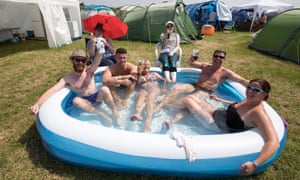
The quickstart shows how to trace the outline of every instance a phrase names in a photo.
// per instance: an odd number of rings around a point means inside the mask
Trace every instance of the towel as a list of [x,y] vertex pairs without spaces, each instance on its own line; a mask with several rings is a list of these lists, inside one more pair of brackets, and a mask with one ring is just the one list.
[[180,148],[184,148],[187,160],[191,163],[191,162],[195,161],[196,157],[194,156],[196,156],[196,152],[194,150],[187,137],[185,137],[182,133],[178,132],[172,132],[174,133],[170,134],[170,138],[174,140],[176,140],[177,146]]

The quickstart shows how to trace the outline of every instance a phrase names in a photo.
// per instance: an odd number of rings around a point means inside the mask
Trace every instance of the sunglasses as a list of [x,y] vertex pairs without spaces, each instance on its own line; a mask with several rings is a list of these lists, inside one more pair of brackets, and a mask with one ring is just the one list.
[[87,59],[85,58],[80,58],[76,57],[78,58],[74,57],[71,59],[76,62],[77,63],[78,63],[82,62],[83,64],[86,63]]
[[225,59],[225,56],[213,55],[214,59],[215,58]]
[[253,91],[257,93],[265,93],[262,89],[249,85],[247,86],[247,90],[249,90]]
[[167,25],[166,28],[172,28],[174,26],[172,25]]

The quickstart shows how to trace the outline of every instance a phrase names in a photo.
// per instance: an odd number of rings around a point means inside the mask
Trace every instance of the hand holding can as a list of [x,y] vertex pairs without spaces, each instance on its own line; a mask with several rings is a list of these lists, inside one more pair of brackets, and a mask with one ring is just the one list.
[[199,51],[198,49],[194,49],[192,52],[193,59],[196,61],[198,59]]

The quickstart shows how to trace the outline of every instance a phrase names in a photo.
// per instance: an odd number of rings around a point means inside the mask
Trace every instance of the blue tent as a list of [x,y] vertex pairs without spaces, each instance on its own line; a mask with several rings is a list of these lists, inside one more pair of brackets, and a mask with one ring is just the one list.
[[201,27],[205,24],[210,24],[215,26],[216,27],[219,21],[232,21],[232,17],[231,12],[229,6],[228,6],[221,1],[217,0],[211,0],[213,1],[204,2],[200,3],[190,4],[185,7],[187,12],[194,24],[194,25],[197,29],[201,29]]

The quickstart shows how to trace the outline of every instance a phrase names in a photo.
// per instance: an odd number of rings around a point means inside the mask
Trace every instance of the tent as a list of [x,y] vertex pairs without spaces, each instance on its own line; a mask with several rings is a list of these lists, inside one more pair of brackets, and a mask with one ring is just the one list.
[[254,37],[252,41],[249,45],[249,47],[272,55],[287,59],[300,63],[300,9],[294,9],[288,10],[283,12],[275,17],[267,23],[259,33]]
[[[30,37],[43,38],[47,38],[49,47],[58,47],[64,44],[70,44],[72,41],[72,39],[81,38],[82,34],[82,28],[80,15],[79,0],[1,0],[0,3],[0,41],[6,40],[12,38],[12,33],[23,33]],[[11,30],[15,28],[14,32]]]
[[130,40],[138,40],[152,42],[156,42],[160,41],[160,34],[165,31],[165,23],[169,20],[174,21],[175,25],[175,31],[180,35],[181,39],[181,43],[191,43],[193,38],[195,40],[199,33],[194,27],[190,18],[187,14],[184,7],[184,3],[180,0],[176,2],[166,2],[158,4],[151,4],[146,7],[140,7],[128,8],[132,10],[130,10],[125,13],[121,13],[122,16],[117,15],[120,19],[128,25],[128,29],[127,36],[123,38]]
[[196,28],[200,30],[203,25],[207,24],[211,24],[215,26],[216,28],[220,21],[221,22],[228,22],[232,21],[232,16],[231,12],[230,7],[225,4],[224,2],[217,0],[214,0],[206,2],[191,4],[186,5],[186,9]]
[[[112,8],[104,5],[86,5],[83,7],[82,8],[80,12],[81,16],[81,20],[82,20],[91,16],[98,14],[98,13],[103,14],[115,15],[115,14]],[[84,32],[88,32],[84,30],[84,27],[83,30]]]
[[[252,31],[252,28],[255,21],[260,17],[263,12],[266,14],[273,12],[277,12],[279,13],[285,10],[287,10],[293,8],[293,5],[285,3],[280,2],[276,0],[253,0],[249,3],[248,3],[240,5],[232,6],[232,9],[233,19],[236,20],[239,18],[236,16],[246,16],[242,23],[246,25],[240,25],[241,26],[246,26],[247,30]],[[239,22],[234,23],[239,26]]]

